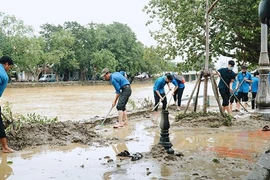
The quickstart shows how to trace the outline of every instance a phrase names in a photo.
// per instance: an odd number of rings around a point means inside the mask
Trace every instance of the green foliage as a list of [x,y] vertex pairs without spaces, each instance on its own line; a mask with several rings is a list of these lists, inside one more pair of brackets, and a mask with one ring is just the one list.
[[91,57],[92,57],[92,64],[97,67],[97,72],[101,72],[102,71],[101,67],[105,67],[109,68],[111,72],[114,72],[116,70],[117,62],[115,58],[115,56],[111,51],[104,49],[102,49],[102,50],[94,52]]
[[21,122],[24,123],[26,122],[31,123],[41,123],[39,124],[53,123],[58,122],[58,118],[57,117],[53,118],[49,118],[45,116],[42,116],[38,114],[33,113],[29,113],[29,115],[28,113],[26,117],[25,117],[21,115],[20,118]]
[[28,122],[29,123],[42,123],[40,124],[49,123],[53,123],[58,122],[58,118],[57,117],[53,118],[49,118],[45,116],[42,116],[38,114],[32,113],[27,114],[27,116],[24,116],[20,114],[13,114],[12,110],[11,110],[12,108],[9,102],[6,102],[4,106],[3,107],[2,113],[5,114],[5,115],[10,121],[12,118],[17,125]]
[[22,72],[31,73],[35,82],[44,68],[52,69],[52,72],[58,74],[64,74],[64,80],[68,80],[69,74],[74,71],[78,71],[82,80],[87,80],[98,75],[104,67],[108,67],[112,71],[118,71],[123,70],[132,76],[140,72],[147,72],[150,74],[155,74],[164,71],[173,71],[175,68],[175,64],[166,61],[164,57],[164,48],[145,47],[142,43],[138,41],[134,32],[125,24],[117,22],[108,25],[102,24],[90,23],[86,26],[82,26],[77,22],[65,22],[63,25],[43,24],[38,36],[33,35],[33,28],[24,24],[22,20],[15,19],[17,17],[6,15],[0,12],[0,55],[9,55],[14,59],[16,66],[16,71]]
[[217,164],[221,162],[217,159],[213,159],[212,162],[217,163]]
[[[193,69],[197,70],[199,64],[204,64],[205,58],[205,46],[206,40],[205,35],[206,23],[206,1],[194,1],[182,0],[168,1],[150,0],[147,6],[145,6],[144,10],[150,17],[148,24],[157,22],[161,25],[161,29],[157,31],[152,32],[152,36],[158,41],[160,47],[164,48],[164,55],[165,53],[170,60],[177,56],[181,56],[185,63],[186,67],[193,67]],[[260,24],[258,16],[258,1],[234,0],[227,0],[225,1],[220,1],[217,3],[209,14],[210,30],[210,62],[214,62],[221,55],[235,59],[241,64],[245,63],[253,65],[257,65],[260,51]],[[209,0],[210,6],[215,0]]]

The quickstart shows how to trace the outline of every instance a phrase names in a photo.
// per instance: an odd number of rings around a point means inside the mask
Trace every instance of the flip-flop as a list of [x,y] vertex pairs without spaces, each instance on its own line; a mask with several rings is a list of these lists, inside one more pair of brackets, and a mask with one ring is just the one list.
[[262,130],[263,131],[270,131],[270,129],[268,125],[265,125]]
[[127,150],[123,150],[125,151],[119,153],[118,155],[117,153],[117,156],[126,157],[134,157],[132,156],[131,156],[129,152]]
[[137,152],[138,153],[133,154],[131,160],[131,161],[135,161],[140,159],[144,156],[142,154]]

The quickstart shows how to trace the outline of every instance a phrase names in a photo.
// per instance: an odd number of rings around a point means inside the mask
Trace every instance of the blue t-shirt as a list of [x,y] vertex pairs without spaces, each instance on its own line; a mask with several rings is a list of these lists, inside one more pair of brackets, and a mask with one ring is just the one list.
[[[238,90],[236,91],[237,86],[237,82],[239,81],[235,80],[232,85],[232,88],[235,95],[238,95]],[[231,95],[233,94],[231,93],[230,93]]]
[[120,94],[121,87],[125,86],[123,85],[128,85],[130,84],[128,80],[120,73],[119,72],[115,72],[111,74],[110,79],[111,82],[115,89],[117,94]]
[[241,85],[241,82],[243,82],[241,86],[240,85],[238,93],[239,92],[248,93],[249,91],[249,89],[250,83],[242,80],[245,78],[249,79],[247,80],[252,80],[252,77],[250,73],[248,72],[244,73],[240,72],[238,74],[238,80]]
[[125,73],[127,72],[123,71],[118,72],[124,76],[127,74]]
[[172,84],[174,84],[174,86],[179,86],[177,87],[181,89],[185,87],[185,83],[184,85],[181,81],[179,81],[174,78],[172,81]]
[[252,80],[251,89],[252,87],[252,92],[258,92],[259,80],[257,77],[253,77]]
[[160,94],[165,93],[165,89],[164,88],[167,83],[165,80],[166,77],[164,76],[160,77],[155,81],[153,88],[154,91],[158,90]]
[[9,78],[5,70],[3,65],[1,63],[0,65],[0,97],[1,97],[7,85]]

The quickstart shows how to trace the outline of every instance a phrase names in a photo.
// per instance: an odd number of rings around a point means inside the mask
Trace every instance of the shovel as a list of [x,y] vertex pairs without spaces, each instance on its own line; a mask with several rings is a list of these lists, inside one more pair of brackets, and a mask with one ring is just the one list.
[[101,124],[96,126],[95,129],[97,129],[97,130],[101,128],[109,115],[113,108],[113,105],[104,119]]
[[[161,102],[160,100],[157,105],[151,110],[154,111],[156,107],[158,107]],[[162,98],[166,97],[166,96],[170,91],[170,90],[162,97]],[[166,109],[167,109],[167,108],[166,107]]]
[[173,96],[172,94],[167,105],[166,110],[168,110],[169,106],[170,103]]

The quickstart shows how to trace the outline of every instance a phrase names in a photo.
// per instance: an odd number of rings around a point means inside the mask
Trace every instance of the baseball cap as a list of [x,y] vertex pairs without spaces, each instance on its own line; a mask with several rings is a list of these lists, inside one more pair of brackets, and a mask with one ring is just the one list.
[[102,71],[101,77],[103,77],[109,72],[110,72],[108,68],[104,68]]
[[243,65],[242,66],[241,68],[243,69],[247,69],[247,66]]

